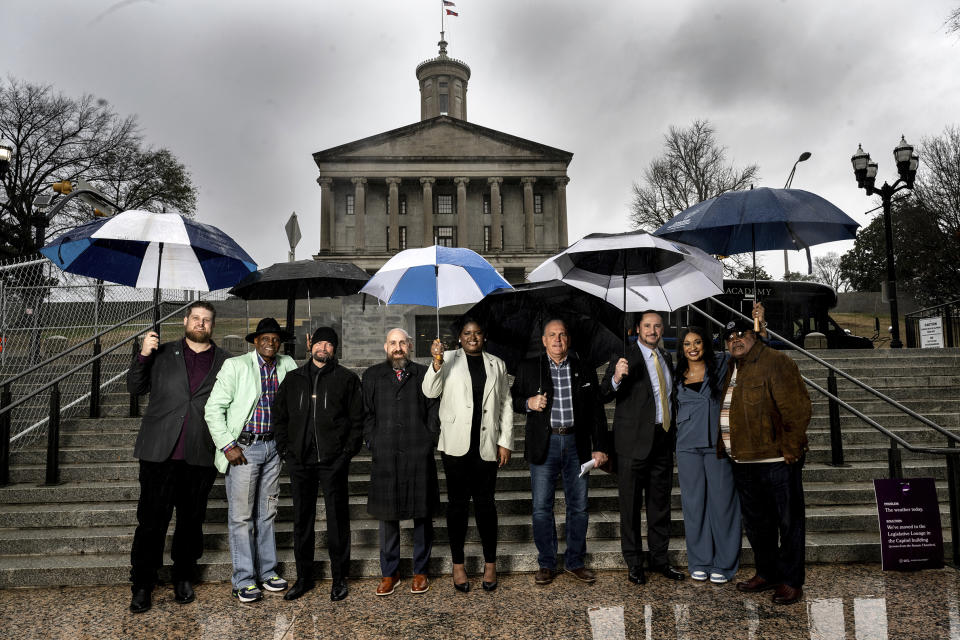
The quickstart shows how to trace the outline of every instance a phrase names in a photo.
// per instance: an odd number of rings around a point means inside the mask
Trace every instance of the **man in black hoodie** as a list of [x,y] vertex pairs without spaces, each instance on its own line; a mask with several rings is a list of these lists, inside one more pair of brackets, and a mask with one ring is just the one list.
[[284,597],[285,601],[297,599],[314,587],[313,573],[317,490],[322,489],[325,502],[332,579],[331,601],[343,600],[349,594],[346,580],[350,559],[350,537],[347,476],[350,460],[362,446],[363,404],[360,381],[357,375],[339,364],[335,356],[339,340],[333,328],[320,327],[312,335],[310,361],[297,369],[289,372],[279,387],[274,407],[276,446],[290,473],[294,513],[294,549],[297,571],[297,581]]

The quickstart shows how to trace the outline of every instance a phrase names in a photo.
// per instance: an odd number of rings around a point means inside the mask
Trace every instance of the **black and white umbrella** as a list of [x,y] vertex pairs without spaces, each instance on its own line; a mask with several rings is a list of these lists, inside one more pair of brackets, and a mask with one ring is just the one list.
[[698,248],[657,237],[642,231],[614,234],[596,233],[586,236],[561,253],[547,260],[530,273],[527,279],[534,282],[560,280],[602,299],[627,312],[650,310],[671,311],[711,296],[722,294],[722,263]]

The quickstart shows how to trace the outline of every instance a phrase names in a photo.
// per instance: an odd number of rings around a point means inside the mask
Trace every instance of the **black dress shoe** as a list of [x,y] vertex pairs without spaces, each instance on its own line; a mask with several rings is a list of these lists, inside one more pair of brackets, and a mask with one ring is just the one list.
[[152,589],[141,587],[134,589],[129,608],[132,613],[142,613],[147,611],[152,607],[151,595]]
[[314,588],[314,584],[313,581],[300,580],[298,579],[290,589],[283,596],[284,600],[291,601],[299,598]]
[[628,575],[628,580],[633,583],[638,585],[642,585],[646,583],[646,577],[644,571],[642,567],[634,567],[629,570]]
[[471,586],[469,581],[467,581],[462,583],[458,583],[454,582],[453,585],[455,588],[457,590],[464,593],[469,593]]
[[482,587],[484,591],[492,592],[496,589],[498,585],[498,581],[497,580],[490,582],[482,581]]
[[656,572],[669,579],[677,581],[681,581],[685,579],[686,575],[682,572],[675,569],[669,565],[664,565],[656,567],[652,567],[651,570]]
[[340,601],[346,598],[348,594],[348,590],[347,581],[343,579],[339,580],[335,580],[331,588],[330,597],[331,601]]
[[186,604],[195,600],[195,593],[190,582],[185,580],[183,581],[176,581],[174,584],[174,591],[175,601],[181,604]]

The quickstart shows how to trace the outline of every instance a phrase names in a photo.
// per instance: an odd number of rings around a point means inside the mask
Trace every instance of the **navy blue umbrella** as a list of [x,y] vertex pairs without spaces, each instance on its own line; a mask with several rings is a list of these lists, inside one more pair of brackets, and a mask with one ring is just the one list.
[[754,273],[756,273],[756,251],[802,249],[807,252],[808,270],[812,270],[809,247],[813,245],[840,240],[854,239],[859,224],[830,202],[814,193],[797,189],[758,188],[749,190],[727,192],[686,209],[655,231],[654,235],[697,247],[709,253],[725,256],[749,252],[753,253]]
[[68,230],[39,251],[64,271],[138,288],[154,288],[154,326],[159,322],[159,292],[163,287],[208,291],[231,287],[257,268],[255,262],[234,240],[217,228],[176,214],[163,214],[134,210],[129,210],[109,218],[98,219]]

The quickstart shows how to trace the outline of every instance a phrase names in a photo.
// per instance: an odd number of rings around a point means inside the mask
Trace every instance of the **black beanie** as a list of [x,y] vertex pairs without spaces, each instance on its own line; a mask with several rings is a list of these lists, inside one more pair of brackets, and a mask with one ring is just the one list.
[[337,335],[333,328],[329,327],[318,327],[312,335],[311,345],[314,345],[324,341],[331,343],[334,347],[334,351],[338,348],[339,340]]

